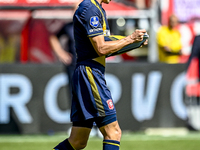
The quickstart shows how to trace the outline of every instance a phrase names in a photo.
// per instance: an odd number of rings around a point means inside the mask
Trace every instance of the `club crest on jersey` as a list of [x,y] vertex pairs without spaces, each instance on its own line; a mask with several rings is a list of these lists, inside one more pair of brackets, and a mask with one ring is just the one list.
[[106,101],[108,105],[109,109],[114,109],[114,107],[113,103],[111,99],[110,99]]
[[94,16],[90,18],[90,25],[96,28],[97,26],[98,28],[99,22],[99,18],[96,16]]

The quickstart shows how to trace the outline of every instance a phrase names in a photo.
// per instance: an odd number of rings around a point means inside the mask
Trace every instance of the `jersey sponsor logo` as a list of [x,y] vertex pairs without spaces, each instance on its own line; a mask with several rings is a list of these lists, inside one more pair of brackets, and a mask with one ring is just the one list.
[[89,32],[92,32],[104,30],[101,28],[97,28],[95,29],[90,29]]
[[111,99],[110,99],[106,101],[108,105],[109,109],[114,109],[114,105]]
[[99,20],[98,16],[94,16],[90,18],[90,25],[96,28],[97,28],[99,24]]

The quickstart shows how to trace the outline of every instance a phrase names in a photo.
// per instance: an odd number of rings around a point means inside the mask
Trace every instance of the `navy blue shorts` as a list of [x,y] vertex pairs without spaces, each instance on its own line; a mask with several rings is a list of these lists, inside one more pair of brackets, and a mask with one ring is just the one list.
[[98,117],[82,121],[73,122],[73,126],[77,127],[81,127],[92,128],[94,124],[94,121],[96,125],[99,129],[100,128],[115,121],[117,121],[117,119],[116,114],[112,114],[114,115],[110,115],[103,117]]
[[106,84],[105,78],[104,77],[105,67],[99,63],[95,61],[91,60],[86,60],[88,61],[83,61],[77,64],[73,77],[72,84],[72,96],[71,117],[71,121],[74,122],[78,122],[98,117],[104,117],[109,115],[116,114],[115,106],[114,106],[110,91],[109,90]]

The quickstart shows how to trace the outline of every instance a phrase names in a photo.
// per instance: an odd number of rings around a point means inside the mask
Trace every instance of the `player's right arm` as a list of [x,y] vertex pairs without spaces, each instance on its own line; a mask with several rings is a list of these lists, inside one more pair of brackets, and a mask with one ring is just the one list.
[[[144,30],[136,30],[130,35],[122,39],[114,41],[105,41],[104,39],[104,35],[100,35],[92,37],[90,37],[90,40],[94,48],[99,56],[104,56],[118,51],[124,47],[135,42],[139,42],[143,40],[143,36],[146,32],[146,30],[142,29]],[[144,45],[147,45],[148,43],[147,39],[144,43]]]

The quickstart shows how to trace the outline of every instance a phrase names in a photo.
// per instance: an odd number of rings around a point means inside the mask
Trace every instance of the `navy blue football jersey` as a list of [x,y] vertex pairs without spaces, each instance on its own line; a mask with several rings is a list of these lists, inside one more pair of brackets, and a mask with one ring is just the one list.
[[99,3],[95,0],[85,0],[81,3],[80,3],[78,8],[75,13],[73,17],[74,27],[74,32],[75,44],[77,56],[77,61],[79,62],[85,60],[92,59],[98,57],[99,57],[91,43],[88,37],[92,37],[100,35],[108,36],[110,35],[110,31],[106,17],[106,15],[105,11]]

